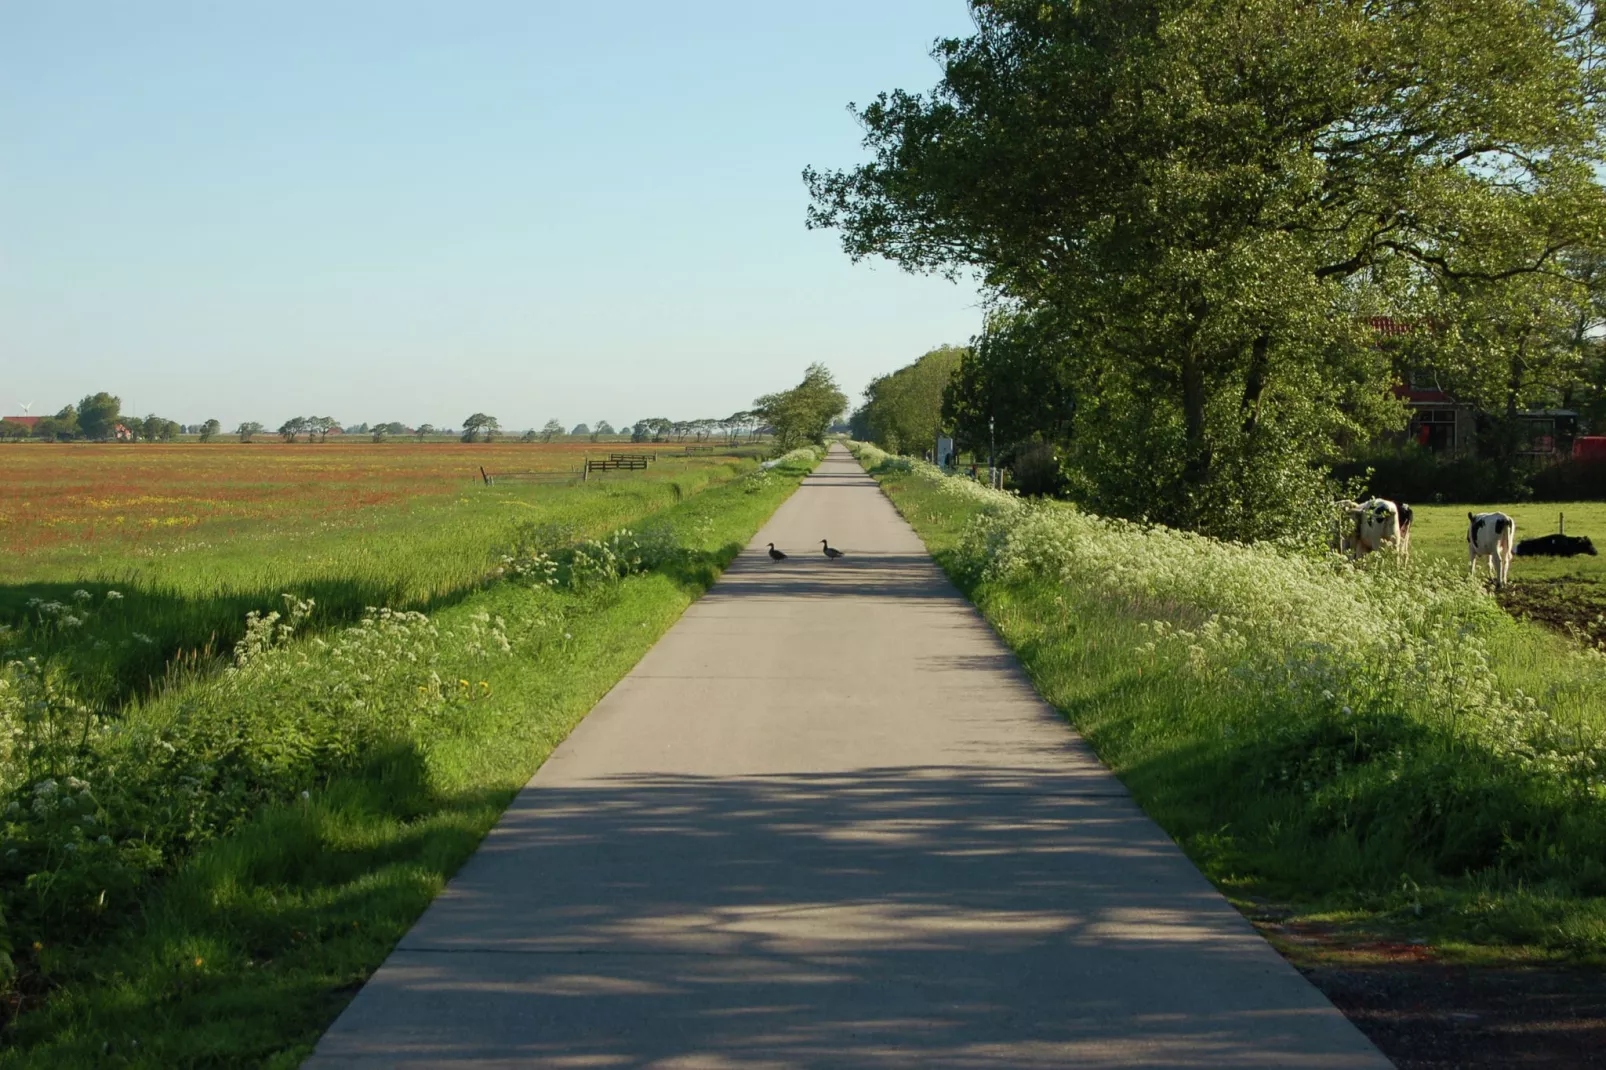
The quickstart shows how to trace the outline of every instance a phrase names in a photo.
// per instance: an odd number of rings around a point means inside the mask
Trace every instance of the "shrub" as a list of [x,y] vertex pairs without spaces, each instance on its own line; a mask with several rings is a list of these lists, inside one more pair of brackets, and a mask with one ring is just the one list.
[[1334,466],[1334,475],[1344,479],[1364,479],[1369,469],[1373,473],[1363,481],[1367,492],[1387,498],[1417,503],[1519,501],[1534,499],[1543,501],[1606,500],[1606,461],[1568,461],[1535,469],[1508,469],[1488,459],[1475,456],[1443,457],[1414,445],[1363,452]]
[[1606,500],[1606,460],[1570,460],[1538,470],[1530,476],[1528,482],[1534,498],[1540,501]]
[[1058,454],[1051,443],[1036,442],[1024,445],[1017,451],[1012,468],[1013,481],[1021,494],[1036,497],[1052,497],[1063,489],[1065,483]]

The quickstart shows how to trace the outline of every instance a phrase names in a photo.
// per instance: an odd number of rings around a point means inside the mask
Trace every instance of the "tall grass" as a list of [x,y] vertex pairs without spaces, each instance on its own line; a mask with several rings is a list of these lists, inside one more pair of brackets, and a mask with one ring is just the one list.
[[[333,519],[284,518],[244,524],[226,533],[206,531],[194,538],[159,540],[132,553],[118,543],[19,556],[3,569],[10,583],[0,584],[0,660],[18,653],[70,663],[70,672],[85,700],[113,706],[129,696],[159,690],[173,671],[219,667],[241,636],[247,612],[276,604],[281,591],[294,590],[320,607],[309,627],[328,629],[358,619],[369,605],[413,610],[460,598],[488,579],[518,532],[534,526],[561,530],[576,539],[607,532],[753,469],[754,461],[725,459],[662,466],[641,477],[566,487],[464,486],[461,496],[429,497],[357,509]],[[296,492],[302,497],[317,498],[315,481]]]
[[858,455],[1025,662],[1044,694],[1067,714],[1146,807],[1218,881],[1432,927],[1443,938],[1531,944],[1561,953],[1606,954],[1606,658],[1507,616],[1462,569],[1441,562],[1406,568],[1378,556],[1364,566],[1271,544],[1243,545],[1092,516],[1061,503],[1031,504],[867,447]]
[[249,618],[224,670],[131,702],[113,716],[77,699],[61,663],[15,658],[0,675],[0,725],[14,742],[6,757],[1,876],[15,968],[13,994],[26,1008],[9,1029],[0,1065],[100,1065],[106,1059],[151,1066],[274,1062],[292,1066],[466,856],[548,752],[706,586],[818,458],[806,450],[767,472],[752,471],[595,538],[564,522],[526,525],[500,549],[497,579],[429,612],[377,607],[345,626],[313,630],[321,607],[296,592]]

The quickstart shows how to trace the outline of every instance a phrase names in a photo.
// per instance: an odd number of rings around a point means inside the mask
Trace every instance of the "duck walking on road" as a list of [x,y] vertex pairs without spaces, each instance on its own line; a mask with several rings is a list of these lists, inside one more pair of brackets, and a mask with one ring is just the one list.
[[777,550],[773,542],[769,543],[768,554],[772,561],[779,562],[784,560],[788,557],[784,552]]
[[824,555],[829,559],[834,560],[839,559],[845,556],[843,552],[837,549],[830,547],[827,539],[822,539],[822,546]]

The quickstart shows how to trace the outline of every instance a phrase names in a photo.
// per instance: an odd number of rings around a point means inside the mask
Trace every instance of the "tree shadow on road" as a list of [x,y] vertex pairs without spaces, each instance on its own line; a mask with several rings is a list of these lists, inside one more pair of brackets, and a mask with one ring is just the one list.
[[325,1041],[321,1054],[394,1066],[498,1058],[543,1065],[901,1066],[1368,1065],[1366,1044],[1252,930],[1127,798],[1076,791],[1075,782],[1025,770],[916,767],[768,777],[623,776],[527,790]]

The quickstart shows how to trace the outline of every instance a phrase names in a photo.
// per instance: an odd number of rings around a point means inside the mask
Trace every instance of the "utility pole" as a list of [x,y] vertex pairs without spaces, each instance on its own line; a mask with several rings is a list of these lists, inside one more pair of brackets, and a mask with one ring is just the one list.
[[994,489],[998,489],[999,480],[995,464],[996,444],[995,417],[989,416],[989,432],[990,436],[989,449],[989,485]]

